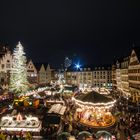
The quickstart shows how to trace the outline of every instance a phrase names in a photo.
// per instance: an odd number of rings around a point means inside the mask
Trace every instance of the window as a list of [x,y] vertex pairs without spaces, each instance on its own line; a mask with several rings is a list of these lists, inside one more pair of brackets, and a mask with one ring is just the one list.
[[91,75],[90,71],[88,74],[89,75]]
[[6,65],[6,68],[10,68],[10,64],[8,62]]
[[4,69],[5,65],[3,63],[2,65],[2,69]]
[[3,83],[4,82],[4,78],[1,78],[1,82]]
[[88,68],[88,72],[89,71],[92,69]]

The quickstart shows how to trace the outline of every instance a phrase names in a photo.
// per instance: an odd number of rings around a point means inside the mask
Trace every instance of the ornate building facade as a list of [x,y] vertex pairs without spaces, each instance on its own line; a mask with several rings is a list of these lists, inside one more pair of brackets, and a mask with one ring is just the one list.
[[112,86],[112,80],[111,76],[112,70],[111,72],[111,67],[101,66],[96,67],[98,66],[84,66],[84,67],[77,69],[79,70],[74,69],[70,69],[70,71],[68,68],[68,70],[65,75],[66,75],[66,81],[68,84],[72,84],[77,85],[84,87],[102,87],[111,88]]
[[120,69],[121,67],[120,71],[121,79],[121,89],[124,94],[124,95],[129,96],[130,96],[129,83],[128,74],[129,60],[131,58],[127,57],[125,58],[124,58],[120,64],[121,64]]
[[116,65],[113,64],[112,67],[112,87],[113,89],[117,89],[116,74]]
[[116,77],[117,89],[121,91],[122,87],[121,82],[121,71],[120,62],[117,61],[116,64]]
[[129,66],[128,68],[128,72],[129,86],[131,95],[133,99],[133,101],[140,102],[140,48],[136,47],[138,48],[134,48],[131,53]]
[[112,88],[112,71],[110,66],[97,66],[99,67],[95,67],[93,70],[93,86],[95,87],[99,87],[102,88],[100,87]]
[[27,64],[27,74],[29,83],[33,84],[38,82],[38,73],[36,68],[31,59]]
[[[30,84],[46,84],[51,82],[53,74],[49,64],[45,65],[44,64],[40,64],[36,66],[33,62],[34,61],[30,60],[27,63],[27,76],[29,77],[27,77]],[[8,89],[9,82],[10,78],[10,72],[12,65],[13,57],[11,52],[8,48],[4,46],[0,46],[0,88],[4,89]]]
[[0,87],[3,89],[7,89],[8,87],[10,75],[10,70],[12,66],[12,60],[13,58],[11,53],[8,47],[6,46],[0,45]]
[[[116,75],[114,79],[114,82],[116,79],[116,84],[117,85],[113,84],[113,88],[115,86],[117,90],[119,90],[123,95],[129,97],[127,96],[132,97],[133,101],[136,102],[140,102],[140,48],[138,47],[134,47],[129,55],[118,62],[118,60],[115,67],[113,65],[114,69],[112,69],[112,74],[114,71],[114,75]],[[116,66],[116,70],[115,68]]]

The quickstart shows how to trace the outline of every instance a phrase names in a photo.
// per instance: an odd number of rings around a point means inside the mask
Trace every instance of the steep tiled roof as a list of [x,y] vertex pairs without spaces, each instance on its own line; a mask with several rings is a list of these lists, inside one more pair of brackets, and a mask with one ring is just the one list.
[[98,103],[106,103],[112,101],[112,99],[105,96],[101,94],[94,91],[91,92],[87,94],[82,94],[78,96],[77,95],[77,99],[82,101],[85,102]]
[[6,53],[10,50],[9,49],[7,45],[0,44],[0,57],[1,57]]
[[45,69],[47,68],[48,64],[49,63],[34,63],[35,66],[38,71],[39,71],[42,65],[44,65]]
[[140,63],[140,47],[135,47],[132,49],[134,49]]

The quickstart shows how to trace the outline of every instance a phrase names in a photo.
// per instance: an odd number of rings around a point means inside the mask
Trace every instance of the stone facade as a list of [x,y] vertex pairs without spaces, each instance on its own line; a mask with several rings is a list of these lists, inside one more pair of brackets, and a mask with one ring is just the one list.
[[[116,64],[116,65],[113,70],[116,76],[114,79],[115,82],[116,80],[116,89],[120,91],[123,95],[129,97],[127,96],[132,97],[133,101],[136,102],[140,102],[140,48],[136,47],[135,46],[131,52],[132,53],[118,62],[118,60]],[[113,87],[115,86],[114,84]],[[115,68],[116,66],[116,70]]]
[[42,64],[40,69],[38,73],[38,80],[39,84],[46,84],[47,81],[46,76],[46,72],[44,64]]
[[80,70],[76,70],[72,69],[67,71],[66,74],[66,82],[69,84],[79,85],[85,87],[102,87],[111,88],[112,86],[112,80],[111,76],[112,70],[111,72],[111,67],[101,66],[87,66],[89,67],[85,67],[78,69]]
[[121,89],[124,94],[124,95],[129,96],[130,96],[129,87],[128,73],[129,59],[131,58],[127,57],[126,58],[125,57],[121,63],[121,67],[120,71],[121,77],[121,88],[123,89]]
[[52,78],[52,71],[49,64],[48,63],[46,70],[46,82],[49,83],[51,82]]
[[117,89],[116,74],[116,65],[113,64],[112,67],[112,87],[113,89]]
[[97,66],[99,67],[95,67],[95,69],[93,71],[93,86],[95,87],[99,87],[102,88],[100,87],[112,88],[112,74],[111,67],[107,66]]
[[29,83],[33,84],[38,82],[38,73],[36,68],[31,59],[27,64],[27,74]]
[[128,69],[128,74],[129,82],[130,92],[133,99],[133,101],[140,102],[140,48],[134,48],[131,53],[130,59],[130,63]]
[[13,57],[12,56],[10,51],[9,50],[7,51],[2,55],[1,53],[0,64],[0,85],[2,89],[7,89],[8,87],[10,75],[10,70],[12,66]]

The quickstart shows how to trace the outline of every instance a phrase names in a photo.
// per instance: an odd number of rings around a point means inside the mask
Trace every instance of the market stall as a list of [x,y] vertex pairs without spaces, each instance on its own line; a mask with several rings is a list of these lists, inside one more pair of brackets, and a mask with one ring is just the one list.
[[2,117],[0,123],[1,130],[7,131],[18,132],[22,131],[27,132],[27,131],[34,132],[40,132],[41,128],[42,128],[41,121],[36,117],[30,115],[26,116],[27,115],[22,115],[19,113],[16,115],[7,115]]

